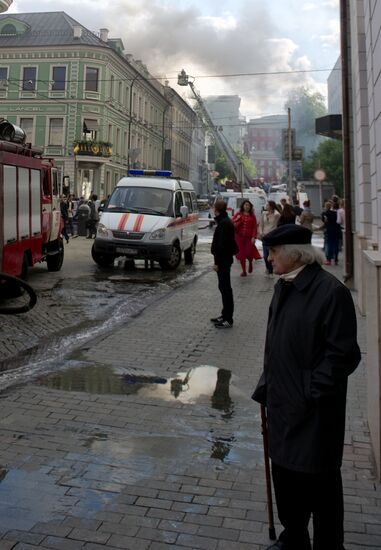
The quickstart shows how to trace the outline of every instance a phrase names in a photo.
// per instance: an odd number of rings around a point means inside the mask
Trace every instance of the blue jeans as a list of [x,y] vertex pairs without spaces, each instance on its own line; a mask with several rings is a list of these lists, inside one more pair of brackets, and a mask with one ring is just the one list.
[[263,257],[265,262],[266,268],[269,274],[271,274],[273,273],[273,269],[272,262],[269,262],[268,259],[269,254],[269,250],[267,246],[263,244]]

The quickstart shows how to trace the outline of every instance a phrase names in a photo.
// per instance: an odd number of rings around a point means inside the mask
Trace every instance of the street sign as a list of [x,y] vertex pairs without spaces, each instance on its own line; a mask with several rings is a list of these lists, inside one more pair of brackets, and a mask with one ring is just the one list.
[[314,173],[314,176],[315,180],[319,181],[323,181],[326,179],[326,175],[325,171],[321,169],[317,169]]

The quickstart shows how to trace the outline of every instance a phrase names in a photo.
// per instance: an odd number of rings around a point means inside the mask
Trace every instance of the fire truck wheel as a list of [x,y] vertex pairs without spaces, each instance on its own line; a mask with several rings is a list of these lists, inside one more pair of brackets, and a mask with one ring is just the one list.
[[93,245],[91,252],[93,260],[101,267],[106,268],[112,266],[115,259],[115,258],[112,254],[102,253],[96,252]]
[[60,245],[59,252],[56,254],[52,255],[48,255],[46,258],[48,271],[51,272],[55,272],[60,270],[63,264],[64,256],[64,250],[63,245],[61,240],[59,247]]

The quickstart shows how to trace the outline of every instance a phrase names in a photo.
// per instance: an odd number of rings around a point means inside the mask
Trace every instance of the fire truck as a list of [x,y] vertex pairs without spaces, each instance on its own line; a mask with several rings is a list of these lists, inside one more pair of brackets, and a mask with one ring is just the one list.
[[45,260],[49,271],[60,271],[63,262],[64,251],[61,233],[63,225],[59,201],[59,188],[57,172],[52,159],[43,158],[42,149],[25,143],[26,137],[24,130],[3,119],[0,123],[0,270],[6,274],[26,278],[30,267]]

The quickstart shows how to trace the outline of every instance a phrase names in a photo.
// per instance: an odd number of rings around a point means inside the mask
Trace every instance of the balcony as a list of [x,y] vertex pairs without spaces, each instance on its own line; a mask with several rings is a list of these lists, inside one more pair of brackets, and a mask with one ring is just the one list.
[[113,152],[112,149],[112,144],[109,142],[96,141],[80,140],[76,140],[73,144],[73,150],[74,154],[79,156],[81,155],[85,156],[100,157],[111,157]]

